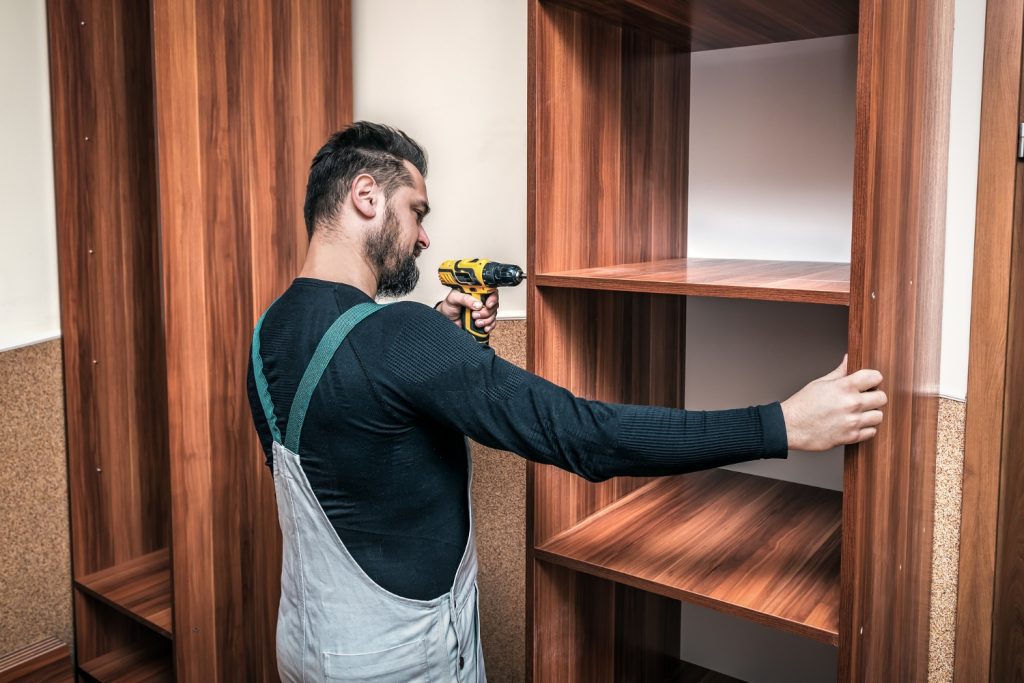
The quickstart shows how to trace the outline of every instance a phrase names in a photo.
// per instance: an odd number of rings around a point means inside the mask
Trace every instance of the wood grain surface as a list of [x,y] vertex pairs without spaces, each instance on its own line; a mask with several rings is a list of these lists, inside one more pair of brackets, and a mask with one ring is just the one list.
[[126,646],[82,663],[79,668],[93,679],[102,683],[170,683],[175,680],[171,659],[162,649],[143,646]]
[[74,680],[70,649],[67,644],[53,637],[49,637],[40,641],[14,651],[0,657],[0,683],[69,683]]
[[641,30],[688,51],[698,51],[857,33],[858,0],[558,0],[560,4],[575,7],[614,23]]
[[534,274],[532,281],[538,286],[639,292],[682,295],[845,305],[849,304],[849,265],[837,263],[695,258],[680,258],[569,271]]
[[929,597],[934,501],[936,433],[953,15],[951,0],[863,0],[860,6],[849,342],[850,370],[867,367],[881,370],[889,401],[884,424],[875,439],[847,450],[844,491],[839,680],[921,680],[927,677]]
[[[1019,439],[1020,411],[1020,320],[1021,204],[1021,169],[1014,151],[1023,91],[1021,84],[1024,1],[1015,0],[987,4],[981,116],[978,188],[966,416],[962,510],[954,665],[956,681],[991,680],[1016,680],[1012,674],[1015,663],[1020,666],[1022,594],[1020,574],[1000,592],[1001,578],[1012,578],[1013,572],[999,574],[1022,560],[1014,557],[1014,542],[1020,553],[1020,480],[1014,481],[1014,467],[1020,477],[1020,441],[1008,450],[1014,438]],[[997,552],[1009,541],[1010,552]],[[1016,610],[1017,620],[1003,620]],[[996,625],[1004,629],[1001,641]]]
[[272,482],[253,428],[245,389],[251,332],[257,318],[298,272],[307,242],[302,215],[306,171],[313,155],[330,134],[352,121],[350,3],[336,0],[230,2],[226,0],[153,0],[153,42],[163,282],[168,381],[173,525],[176,673],[178,681],[276,680],[275,635],[280,566],[280,546]]
[[[543,273],[685,256],[689,87],[689,55],[678,48],[588,14],[532,0],[529,5],[528,198],[528,272]],[[533,554],[534,546],[646,482],[623,478],[597,486],[550,467],[530,465],[527,474],[527,675],[537,680],[613,680],[618,646],[625,642],[621,632],[655,620],[666,635],[678,621],[678,608],[618,593],[610,582],[597,582],[570,571],[538,566]],[[530,281],[528,295],[530,326],[527,340],[528,368],[577,393],[591,398],[682,406],[684,298],[657,295],[541,289]],[[650,653],[629,653],[635,665],[657,669],[664,657],[662,643],[655,643]],[[621,609],[631,609],[638,623],[626,625],[614,617]],[[586,600],[585,613],[575,606],[573,596]]]
[[172,592],[169,551],[163,549],[79,578],[74,582],[79,589],[119,610],[168,638],[172,637]]
[[[146,3],[98,0],[50,0],[47,4],[50,63],[61,321],[63,338],[72,560],[75,578],[119,564],[169,545],[170,507],[165,368],[160,293],[159,236],[157,222],[149,10]],[[76,656],[89,658],[114,641],[117,629],[104,633],[96,624],[87,622],[89,612],[75,611]]]
[[837,644],[841,494],[833,491],[722,470],[714,470],[677,477],[660,479],[607,507],[536,548],[538,558],[656,593],[704,606],[832,644]]

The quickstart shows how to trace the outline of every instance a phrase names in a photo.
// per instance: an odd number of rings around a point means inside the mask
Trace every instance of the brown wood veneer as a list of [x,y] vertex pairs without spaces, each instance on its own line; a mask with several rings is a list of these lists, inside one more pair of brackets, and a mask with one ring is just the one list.
[[128,615],[166,637],[173,638],[172,611],[172,593],[169,550],[163,549],[79,578],[74,582],[80,590]]
[[102,683],[170,683],[175,680],[171,658],[159,649],[136,644],[123,647],[80,664],[80,670],[93,679]]
[[[528,368],[588,398],[682,407],[685,297],[663,294],[671,287],[655,276],[653,285],[608,276],[611,270],[582,272],[634,263],[657,263],[686,257],[687,112],[689,105],[689,49],[698,49],[686,33],[694,3],[571,0],[555,3],[530,2],[528,218],[529,311]],[[840,680],[917,680],[926,672],[928,599],[936,414],[952,13],[950,0],[863,0],[858,4],[816,3],[812,10],[849,23],[852,10],[859,35],[853,226],[848,298],[850,369],[873,366],[883,372],[890,401],[885,426],[873,443],[847,449],[838,620],[830,627],[839,642]],[[630,611],[611,582],[539,560],[542,547],[582,520],[636,490],[646,482],[624,479],[591,485],[548,467],[535,465],[528,468],[528,656],[533,680],[613,680],[628,630],[622,615]],[[729,29],[742,30],[761,10],[770,13],[763,42],[779,39],[776,27],[800,14],[780,12],[792,3],[758,3],[755,11],[743,12],[735,2],[719,2]],[[634,628],[654,617],[670,629],[679,615],[656,607],[631,615]],[[735,595],[723,595],[719,605],[729,610],[743,592],[738,586]],[[648,660],[657,661],[662,643],[652,643]],[[615,581],[638,583],[628,568]]]
[[838,635],[841,493],[828,490],[722,470],[713,470],[654,481],[537,547],[536,554],[541,559],[658,594],[698,604],[835,645]]
[[49,637],[0,657],[0,683],[68,683],[74,680],[70,649],[66,644],[54,637]]
[[272,680],[278,676],[274,659],[280,572],[280,542],[272,481],[253,427],[245,389],[252,329],[259,315],[290,283],[301,267],[307,242],[302,210],[309,161],[330,134],[352,121],[351,16],[348,0],[254,1],[241,3],[224,0],[152,0],[153,50],[157,153],[160,184],[157,206],[160,221],[168,386],[168,412],[172,497],[176,675],[181,681]]
[[[161,298],[155,167],[149,9],[147,3],[99,0],[47,1],[51,89],[58,263],[64,359],[65,401],[69,483],[72,574],[78,578],[169,545],[170,503],[164,341],[161,325]],[[101,629],[88,610],[75,610],[76,657],[90,659],[126,636],[118,629]]]
[[1017,126],[1024,108],[1024,65],[1020,56],[1024,37],[1024,1],[1014,0],[987,5],[981,116],[977,212],[973,276],[962,505],[954,665],[954,680],[1021,680],[1024,676],[1024,622],[1024,523],[1021,518],[1024,465],[1020,455],[1024,437],[1024,248],[1021,237],[1024,224],[1024,172],[1015,154]]
[[857,33],[858,0],[557,0],[562,4],[584,10],[611,22],[641,30],[688,51],[699,51]]
[[[251,424],[244,388],[251,330],[259,314],[297,273],[307,244],[302,212],[307,163],[331,133],[352,120],[351,24],[348,0],[257,1],[240,3],[223,0],[47,0],[48,13],[61,300],[67,398],[73,574],[85,590],[95,578],[155,550],[171,547],[175,628],[157,618],[157,625],[173,632],[176,674],[179,681],[273,680],[280,551],[272,482]],[[80,591],[75,595],[76,657],[85,662],[136,643],[143,628]]]
[[649,262],[535,274],[532,279],[539,286],[682,295],[845,305],[849,304],[849,264],[832,263],[700,258],[679,258]]

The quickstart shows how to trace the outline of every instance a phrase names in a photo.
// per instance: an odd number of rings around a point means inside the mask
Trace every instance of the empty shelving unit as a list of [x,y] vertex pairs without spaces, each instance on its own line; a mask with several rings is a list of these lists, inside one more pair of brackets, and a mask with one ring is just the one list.
[[[830,305],[847,308],[849,367],[881,369],[890,400],[885,425],[876,440],[846,449],[842,492],[721,469],[659,480],[621,478],[594,485],[549,466],[530,465],[527,492],[528,669],[534,681],[681,680],[692,669],[679,659],[681,600],[836,646],[840,680],[920,680],[927,672],[927,636],[949,93],[952,4],[927,0],[742,0],[654,2],[647,0],[529,0],[529,368],[589,399],[683,407],[687,299],[709,297]],[[858,34],[850,255],[846,263],[687,257],[689,119],[692,52]]]
[[281,555],[272,485],[251,422],[244,388],[251,332],[257,317],[298,271],[307,244],[301,210],[308,161],[330,133],[351,121],[351,31],[348,0],[229,2],[225,0],[47,0],[52,101],[57,229],[66,404],[76,672],[81,680],[183,681],[272,680]]

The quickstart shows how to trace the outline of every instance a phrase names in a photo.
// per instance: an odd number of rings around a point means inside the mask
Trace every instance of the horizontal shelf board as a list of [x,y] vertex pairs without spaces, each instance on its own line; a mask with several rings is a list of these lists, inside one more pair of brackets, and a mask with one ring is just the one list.
[[850,265],[843,263],[695,258],[681,258],[649,262],[536,274],[533,279],[538,286],[761,300],[828,304],[849,306]]
[[689,51],[727,48],[858,33],[859,0],[558,0],[553,3],[572,7],[616,24],[634,28]]
[[838,644],[838,629],[842,493],[834,491],[723,470],[714,470],[656,480],[535,548],[536,558],[683,601],[691,602],[834,645]]
[[75,583],[81,591],[109,605],[169,638],[172,638],[172,600],[169,550],[165,548],[80,578]]
[[170,652],[155,648],[148,648],[140,646],[127,646],[80,664],[79,669],[90,677],[102,683],[155,683],[170,682],[174,680],[172,659]]

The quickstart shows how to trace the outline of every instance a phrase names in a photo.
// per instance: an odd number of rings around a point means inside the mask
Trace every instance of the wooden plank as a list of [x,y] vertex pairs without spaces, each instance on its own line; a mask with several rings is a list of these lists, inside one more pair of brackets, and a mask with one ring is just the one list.
[[859,34],[853,228],[850,297],[850,370],[867,367],[880,369],[889,399],[885,423],[875,439],[847,450],[844,495],[839,680],[922,680],[927,677],[927,662],[941,308],[953,16],[951,0],[862,0]]
[[181,681],[272,680],[278,675],[274,661],[280,550],[273,489],[251,421],[245,387],[251,330],[261,311],[286,288],[301,266],[307,242],[302,212],[308,162],[330,134],[351,122],[351,20],[348,0],[257,1],[240,3],[223,0],[153,0],[153,61],[156,89],[156,130],[161,188],[159,200],[165,297],[172,489],[176,675]]
[[562,4],[588,12],[610,22],[641,30],[688,51],[708,50],[857,33],[858,0],[557,0]]
[[169,651],[136,644],[118,649],[80,664],[80,670],[93,679],[102,683],[169,683],[174,682],[173,661]]
[[841,493],[833,491],[722,470],[714,470],[677,477],[660,479],[607,507],[537,548],[537,558],[672,598],[687,601],[832,644],[838,643],[839,561]]
[[80,590],[108,604],[168,638],[172,638],[172,595],[169,550],[162,549],[149,554],[79,578],[75,583]]
[[539,286],[681,295],[849,305],[849,264],[832,263],[729,259],[682,258],[557,272],[533,274],[532,281]]
[[[528,188],[528,269],[532,274],[685,256],[689,87],[689,54],[647,35],[614,26],[585,13],[533,0],[529,3]],[[529,328],[527,342],[528,368],[553,381],[590,398],[682,406],[685,298],[640,294],[542,290],[532,281],[528,285]],[[616,599],[607,582],[596,583],[599,594],[583,598],[578,592],[596,580],[548,566],[541,570],[533,557],[533,546],[645,483],[626,477],[595,485],[566,473],[530,465],[527,477],[527,642],[528,674],[538,680],[608,680],[614,675],[615,641],[624,626],[615,622]],[[636,612],[636,620],[658,619],[665,634],[674,628],[670,611],[644,608]],[[572,605],[573,596],[590,601],[595,610],[586,619]],[[651,653],[632,652],[631,657],[661,659],[660,644],[651,639]],[[591,661],[596,643],[602,648],[597,661]]]
[[[1003,502],[1015,503],[1018,493],[1009,488],[1000,494],[1004,453],[1021,451],[1003,451],[1013,428],[1003,420],[1017,407],[1012,404],[1016,374],[1012,371],[1011,338],[1011,279],[1021,250],[1013,235],[1021,219],[1020,172],[1015,147],[1021,95],[1024,1],[988,3],[986,16],[976,220],[966,418],[962,512],[954,664],[954,680],[1014,680],[1006,658],[1000,658],[999,668],[994,668],[995,617],[1002,607],[995,604],[998,547]],[[1001,596],[1012,611],[1015,602],[1012,596]],[[1019,659],[1019,650],[1006,652],[1011,661]]]
[[71,653],[68,645],[53,637],[49,637],[19,649],[0,657],[0,683],[69,683],[74,680],[71,661]]
[[[99,0],[47,1],[52,111],[59,286],[63,342],[72,562],[73,576],[80,577],[168,545],[170,505],[165,376],[157,222],[149,11],[146,3]],[[92,620],[92,611],[75,610],[76,651],[87,658],[121,637],[119,629],[108,630]]]

